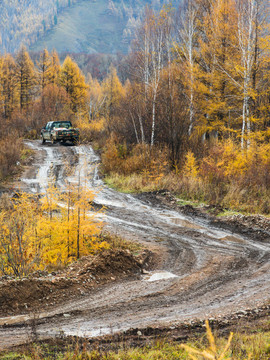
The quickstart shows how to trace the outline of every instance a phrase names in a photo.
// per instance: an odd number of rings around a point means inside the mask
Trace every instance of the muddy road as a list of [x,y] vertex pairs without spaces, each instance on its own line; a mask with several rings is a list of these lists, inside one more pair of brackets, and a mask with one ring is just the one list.
[[[89,294],[47,311],[41,308],[35,326],[35,331],[41,339],[61,335],[74,335],[91,337],[119,332],[133,328],[139,328],[165,326],[173,326],[177,323],[196,319],[221,318],[238,311],[254,308],[268,301],[270,297],[270,240],[262,242],[210,226],[207,220],[186,216],[177,211],[152,201],[147,197],[119,193],[106,187],[98,175],[99,158],[90,146],[80,146],[42,145],[38,142],[33,141],[26,144],[36,151],[35,161],[27,170],[20,182],[20,188],[33,193],[43,193],[51,176],[55,176],[56,185],[64,191],[67,181],[76,182],[79,174],[87,179],[88,186],[96,193],[95,202],[97,206],[106,206],[106,211],[103,217],[106,223],[106,229],[124,237],[140,242],[157,254],[157,261],[154,270],[133,279],[115,282],[103,286]],[[0,318],[0,349],[27,342],[31,333],[31,315],[23,315],[19,316]],[[75,171],[67,173],[64,162]]]

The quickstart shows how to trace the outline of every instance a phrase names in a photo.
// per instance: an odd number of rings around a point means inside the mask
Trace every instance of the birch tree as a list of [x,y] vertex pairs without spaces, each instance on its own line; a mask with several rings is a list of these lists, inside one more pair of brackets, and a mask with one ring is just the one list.
[[241,58],[242,89],[243,100],[242,113],[241,147],[244,148],[245,136],[247,140],[247,148],[250,144],[251,121],[250,104],[251,99],[255,94],[252,95],[252,74],[255,61],[256,30],[256,21],[258,16],[259,2],[256,0],[237,0],[238,16],[238,39]]
[[145,102],[151,104],[151,119],[150,142],[151,146],[153,146],[155,141],[156,121],[156,104],[160,83],[161,73],[165,65],[166,44],[167,32],[169,28],[168,26],[169,12],[168,8],[163,8],[157,16],[152,12],[148,10],[146,12],[144,23],[136,35],[135,45],[135,49],[137,56],[135,78],[144,83]]
[[189,100],[189,125],[188,134],[191,135],[194,126],[195,108],[194,103],[195,81],[195,75],[194,71],[195,63],[195,49],[196,39],[198,28],[197,24],[198,20],[198,10],[197,5],[194,1],[190,0],[186,0],[183,5],[180,9],[180,17],[178,34],[179,36],[179,44],[177,44],[176,49],[180,60],[185,62],[186,66],[187,73],[188,79],[188,87],[187,96]]

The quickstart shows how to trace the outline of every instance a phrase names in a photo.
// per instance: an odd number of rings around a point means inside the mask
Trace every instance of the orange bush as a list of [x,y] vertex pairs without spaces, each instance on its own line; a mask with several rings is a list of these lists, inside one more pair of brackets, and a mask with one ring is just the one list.
[[138,144],[129,150],[126,144],[122,144],[118,142],[115,136],[111,136],[107,142],[105,150],[102,156],[102,160],[103,170],[105,174],[115,173],[126,176],[134,173],[141,174],[149,178],[149,180],[162,176],[169,170],[168,161],[168,152],[166,148],[152,147],[152,148],[147,144]]
[[0,140],[0,180],[2,180],[13,172],[16,167],[17,162],[20,160],[20,156],[22,148],[22,143],[21,139],[20,139],[15,136],[10,135]]

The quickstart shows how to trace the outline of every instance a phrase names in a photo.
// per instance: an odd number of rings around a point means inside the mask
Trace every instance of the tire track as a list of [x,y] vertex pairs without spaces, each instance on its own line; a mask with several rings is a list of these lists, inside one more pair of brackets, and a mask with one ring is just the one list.
[[[269,299],[270,279],[270,243],[263,244],[227,231],[222,231],[211,226],[208,222],[186,216],[175,211],[145,201],[128,194],[122,194],[106,187],[98,175],[98,167],[99,159],[90,146],[82,145],[77,147],[65,146],[42,146],[36,141],[26,143],[37,152],[37,161],[25,174],[21,182],[23,189],[30,192],[43,193],[47,185],[51,174],[55,176],[55,184],[64,192],[66,181],[75,182],[79,174],[86,179],[88,187],[96,193],[95,205],[107,207],[105,216],[106,226],[108,230],[148,245],[160,253],[160,261],[153,273],[165,271],[177,276],[164,280],[149,282],[146,275],[136,279],[109,284],[82,298],[67,303],[43,314],[37,322],[37,331],[41,338],[56,336],[60,334],[84,336],[90,337],[123,331],[133,328],[167,325],[177,322],[219,316],[226,316],[236,311],[257,306]],[[28,341],[31,326],[25,320],[22,324],[19,318],[9,325],[9,319],[0,319],[0,347],[6,347]],[[74,171],[68,171],[63,161]],[[13,341],[7,341],[7,336],[11,336]],[[62,314],[69,314],[69,319],[65,318]]]

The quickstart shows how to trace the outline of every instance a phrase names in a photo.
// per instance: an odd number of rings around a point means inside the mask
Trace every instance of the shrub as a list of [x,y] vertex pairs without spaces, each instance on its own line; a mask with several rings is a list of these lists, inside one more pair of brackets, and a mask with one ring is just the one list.
[[22,148],[22,143],[21,139],[17,138],[15,134],[15,136],[8,135],[7,137],[1,139],[0,142],[0,180],[2,180],[8,176],[9,175],[13,173],[16,168],[16,163],[20,160],[20,156]]

